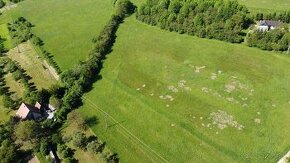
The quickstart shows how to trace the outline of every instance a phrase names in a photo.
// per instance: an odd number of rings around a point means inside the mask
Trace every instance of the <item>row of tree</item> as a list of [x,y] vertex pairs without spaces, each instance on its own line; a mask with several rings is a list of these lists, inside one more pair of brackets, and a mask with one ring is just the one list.
[[30,40],[34,44],[41,54],[56,71],[60,74],[61,72],[60,68],[54,60],[53,57],[53,55],[46,50],[45,50],[43,41],[38,37],[34,34],[33,34],[31,29],[33,26],[31,23],[24,18],[23,17],[19,17],[18,19],[13,22],[8,24],[8,28],[10,32],[10,34],[14,42],[14,44],[18,45],[23,42]]
[[282,12],[280,12],[276,13],[278,12],[268,13],[260,13],[260,12],[256,14],[255,19],[258,20],[273,20],[280,21],[286,23],[290,23],[290,10]]
[[14,80],[17,82],[21,83],[24,87],[24,92],[23,99],[28,102],[26,103],[33,104],[34,104],[38,98],[38,94],[39,95],[33,82],[30,82],[31,76],[27,75],[24,69],[22,69],[20,65],[14,61],[7,57],[1,59],[2,71],[3,76],[1,89],[4,91],[0,91],[0,93],[2,92],[4,96],[3,97],[3,103],[6,108],[15,109],[16,109],[19,104],[21,99],[17,97],[12,98],[11,93],[10,91],[9,93],[9,87],[7,87],[4,79],[4,75],[8,73],[11,73]]
[[247,42],[248,46],[252,47],[256,47],[261,49],[263,50],[267,50],[272,51],[270,50],[281,51],[285,51],[289,50],[290,46],[290,33],[288,28],[284,29],[280,28],[282,29],[277,29],[271,30],[267,32],[262,31],[258,30],[254,30],[253,32],[248,34],[247,38]]
[[25,1],[23,0],[9,0],[9,1],[14,3],[18,3],[22,1]]
[[235,43],[239,43],[243,41],[243,37],[244,35],[243,30],[248,28],[252,21],[248,16],[248,9],[244,5],[240,5],[236,0],[232,1],[216,0],[190,0],[186,1],[174,0],[147,0],[146,3],[139,8],[136,16],[138,20],[154,26],[159,26],[160,28],[181,33],[185,33],[191,35],[195,35],[204,38],[212,38],[216,39]]

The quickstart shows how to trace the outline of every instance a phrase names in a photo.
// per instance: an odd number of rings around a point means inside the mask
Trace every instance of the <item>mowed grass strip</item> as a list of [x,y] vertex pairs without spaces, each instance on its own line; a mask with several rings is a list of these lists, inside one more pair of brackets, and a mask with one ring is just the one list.
[[1,24],[0,27],[0,37],[5,40],[4,43],[4,47],[5,49],[9,49],[13,47],[11,38],[9,34],[8,27],[7,29],[7,24]]
[[288,0],[258,0],[260,1],[254,0],[237,0],[242,4],[244,4],[252,10],[250,11],[256,12],[260,11],[261,12],[266,11],[271,12],[278,11],[282,11],[289,10],[290,8],[290,1]]
[[[66,70],[72,67],[80,61],[86,58],[92,48],[92,40],[94,36],[97,36],[100,31],[113,13],[113,2],[110,0],[68,0],[26,0],[18,4],[18,7],[10,11],[8,15],[15,18],[22,16],[35,25],[33,32],[45,42],[45,49],[54,55],[54,58],[62,70]],[[4,15],[4,18],[8,19],[7,15]]]
[[13,60],[20,64],[21,68],[23,68],[30,77],[32,77],[31,81],[35,83],[35,86],[39,89],[43,88],[47,89],[52,85],[57,83],[56,79],[53,76],[49,70],[45,67],[44,62],[38,55],[33,47],[32,43],[28,41],[19,45],[19,46],[12,49],[7,53],[7,56]]
[[[85,105],[80,110],[81,114],[86,118],[98,116],[100,123],[91,127],[93,131],[99,135],[101,139],[106,140],[110,148],[120,154],[121,162],[164,162],[163,158],[171,162],[249,162],[275,162],[287,151],[290,145],[289,131],[290,127],[289,111],[289,98],[286,93],[290,91],[289,77],[290,73],[288,69],[290,61],[289,57],[282,56],[275,53],[263,51],[243,45],[230,44],[218,41],[198,38],[164,31],[141,23],[130,17],[119,29],[116,43],[112,52],[105,62],[101,80],[96,83],[93,90],[85,96]],[[233,117],[235,121],[246,127],[240,131],[234,127],[228,127],[222,130],[211,122],[209,114],[223,110]],[[237,86],[233,92],[226,92],[226,85],[233,82],[241,84],[241,89]],[[182,80],[186,81],[186,87],[191,90],[182,90],[178,85]],[[168,86],[176,86],[180,91],[176,93],[169,90]],[[174,97],[173,101],[161,99],[167,95]],[[215,80],[211,79],[213,73],[217,74],[221,71]],[[197,67],[206,67],[197,73]],[[210,123],[212,127],[206,127]],[[113,119],[109,117],[106,113],[110,115]],[[218,93],[220,97],[214,94]]]

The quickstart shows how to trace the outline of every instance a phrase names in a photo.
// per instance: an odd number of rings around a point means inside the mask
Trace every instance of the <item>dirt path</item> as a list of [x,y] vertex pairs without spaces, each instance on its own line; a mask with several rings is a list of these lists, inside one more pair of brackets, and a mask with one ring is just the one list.
[[288,163],[290,159],[290,150],[285,156],[278,161],[278,163]]
[[45,59],[44,61],[44,65],[49,71],[53,77],[57,80],[59,80],[59,76],[54,68],[47,63]]

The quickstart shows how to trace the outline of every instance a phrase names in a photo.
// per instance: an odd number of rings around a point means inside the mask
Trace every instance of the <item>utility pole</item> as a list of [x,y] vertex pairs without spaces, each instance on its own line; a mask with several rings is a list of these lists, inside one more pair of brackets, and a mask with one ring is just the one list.
[[105,118],[105,130],[107,133],[108,126],[107,115],[106,112],[104,116]]

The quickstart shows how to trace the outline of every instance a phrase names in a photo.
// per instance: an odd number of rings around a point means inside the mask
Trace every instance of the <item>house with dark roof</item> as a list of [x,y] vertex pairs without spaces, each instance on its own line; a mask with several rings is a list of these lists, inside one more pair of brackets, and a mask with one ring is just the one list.
[[283,24],[279,21],[266,20],[262,20],[260,21],[259,21],[257,25],[257,29],[262,31],[266,31],[275,29],[281,26]]
[[41,107],[40,107],[37,105],[35,105],[35,106],[24,103],[22,103],[18,110],[17,109],[16,116],[24,120],[38,120],[42,119]]
[[47,107],[43,105],[42,106],[39,102],[35,102],[37,103],[33,106],[34,105],[25,104],[27,103],[22,103],[18,110],[17,109],[16,116],[22,119],[23,120],[35,120],[37,121],[43,119],[53,119],[55,110],[57,110],[52,106],[50,105]]

